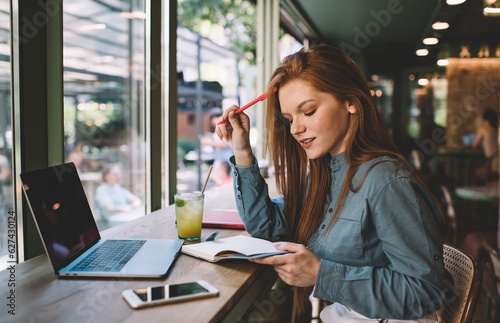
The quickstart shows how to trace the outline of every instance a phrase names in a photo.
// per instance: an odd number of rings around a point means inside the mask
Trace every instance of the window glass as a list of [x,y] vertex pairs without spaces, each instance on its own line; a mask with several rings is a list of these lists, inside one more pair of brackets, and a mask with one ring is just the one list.
[[[256,69],[255,44],[256,9],[254,2],[245,0],[227,1],[222,0],[202,1],[202,6],[196,1],[178,0],[177,59],[178,102],[177,106],[178,156],[177,192],[201,190],[211,165],[214,166],[206,190],[230,184],[231,180],[228,171],[229,167],[228,160],[233,153],[226,141],[222,141],[214,134],[215,124],[224,110],[235,104],[242,105],[251,101],[260,94],[255,93]],[[255,123],[255,109],[248,109],[246,112]]]
[[[408,133],[412,139],[417,139],[422,131],[421,127],[423,118],[427,116],[431,120],[427,120],[426,124],[434,124],[435,126],[445,128],[447,121],[447,108],[448,80],[443,76],[435,75],[431,77],[427,75],[422,76],[410,74],[409,92],[411,97],[411,106],[408,119]],[[426,107],[430,111],[423,111]]]
[[[219,140],[214,134],[215,126],[214,122],[218,121],[224,109],[238,103],[238,64],[237,55],[234,51],[221,46],[180,25],[177,30],[178,38],[177,64],[178,76],[178,141],[180,162],[181,166],[177,175],[178,184],[177,188],[178,192],[200,190],[210,167],[216,159],[220,159],[227,163],[232,152],[227,142]],[[211,181],[208,189],[217,183]]]
[[12,172],[12,140],[11,117],[11,81],[10,52],[10,8],[9,1],[5,0],[0,0],[0,116],[0,217],[0,270],[7,268],[10,261],[15,261],[16,239],[16,233],[13,197]]
[[145,214],[145,160],[146,156],[145,133],[144,64],[145,44],[145,22],[144,1],[139,0],[131,1],[109,0],[96,1],[84,0],[64,0],[63,31],[64,53],[64,123],[66,160],[74,162],[77,167],[91,207],[100,229],[126,222]]

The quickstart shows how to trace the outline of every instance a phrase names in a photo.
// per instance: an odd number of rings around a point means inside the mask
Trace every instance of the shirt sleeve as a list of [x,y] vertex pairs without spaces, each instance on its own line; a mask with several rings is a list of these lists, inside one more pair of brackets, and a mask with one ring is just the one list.
[[384,187],[367,202],[370,218],[379,238],[374,244],[380,243],[388,265],[379,267],[371,266],[352,266],[321,259],[315,290],[315,297],[341,303],[370,318],[399,319],[419,319],[439,309],[453,290],[453,281],[444,268],[442,257],[442,245],[439,228],[439,220],[433,202],[421,186],[405,178],[398,178]]
[[282,197],[271,200],[269,197],[267,184],[261,174],[256,162],[252,165],[248,167],[240,167],[234,164],[234,156],[230,160],[232,168],[233,184],[237,208],[241,218],[245,226],[246,231],[253,236],[271,240],[282,240],[287,239],[288,233],[284,211],[284,201]]
[[130,204],[130,201],[134,198],[134,194],[124,187],[120,185],[120,189],[121,193],[125,198],[125,203]]
[[101,184],[96,190],[94,198],[96,204],[100,209],[104,209],[108,205],[112,205],[113,203],[112,199],[110,197],[104,184]]
[[483,126],[481,126],[478,130],[475,138],[474,139],[472,146],[475,149],[479,146],[484,139],[484,138],[486,134],[486,128]]

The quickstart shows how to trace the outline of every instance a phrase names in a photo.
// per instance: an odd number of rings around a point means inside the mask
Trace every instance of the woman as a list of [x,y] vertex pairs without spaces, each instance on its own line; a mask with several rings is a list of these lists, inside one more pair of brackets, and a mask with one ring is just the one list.
[[476,170],[474,176],[474,183],[483,185],[490,181],[494,181],[498,180],[498,175],[499,171],[498,166],[498,114],[492,109],[488,108],[483,112],[482,119],[482,123],[473,142],[472,147],[476,149],[482,144],[486,160],[485,164]]
[[218,140],[217,135],[215,133],[216,125],[223,113],[222,109],[218,108],[211,108],[209,115],[210,127],[210,131],[205,135],[200,137],[200,141],[203,148],[209,148],[208,152],[213,152],[214,161],[219,160],[224,161],[228,161],[233,154],[231,149],[227,142]]
[[103,181],[96,190],[95,197],[95,201],[101,216],[106,223],[112,226],[129,221],[144,215],[144,211],[137,209],[141,206],[142,202],[139,197],[136,196],[125,188],[120,184],[122,176],[121,170],[117,165],[112,165],[105,168],[103,171],[102,177]]
[[268,85],[268,94],[277,89],[267,100],[266,125],[267,145],[271,152],[275,168],[277,185],[284,197],[271,201],[267,196],[267,188],[259,173],[249,142],[249,118],[244,114],[234,115],[235,106],[224,112],[223,118],[229,118],[229,123],[222,124],[217,130],[219,137],[227,140],[233,150],[233,180],[238,209],[247,230],[252,235],[270,239],[294,241],[281,244],[278,248],[293,253],[255,260],[256,263],[273,265],[282,280],[288,284],[296,287],[296,303],[300,313],[314,285],[314,297],[334,302],[320,314],[325,322],[378,322],[378,319],[419,320],[426,317],[430,323],[439,321],[439,309],[446,299],[446,293],[453,288],[452,280],[445,270],[442,261],[442,243],[439,229],[442,218],[434,199],[425,188],[418,175],[411,173],[405,161],[393,143],[378,114],[366,82],[354,63],[339,50],[331,46],[321,45],[308,50],[302,50],[286,58],[281,66],[275,70]]

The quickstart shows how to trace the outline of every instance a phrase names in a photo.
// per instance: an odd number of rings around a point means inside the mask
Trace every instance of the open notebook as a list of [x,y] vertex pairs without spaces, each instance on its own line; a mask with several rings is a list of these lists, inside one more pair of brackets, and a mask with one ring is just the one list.
[[279,244],[281,242],[273,242],[266,240],[244,235],[237,235],[234,236],[196,244],[190,244],[182,246],[182,252],[189,255],[211,262],[217,262],[222,260],[245,259],[252,259],[288,253],[288,251],[280,251],[275,248],[275,244]]

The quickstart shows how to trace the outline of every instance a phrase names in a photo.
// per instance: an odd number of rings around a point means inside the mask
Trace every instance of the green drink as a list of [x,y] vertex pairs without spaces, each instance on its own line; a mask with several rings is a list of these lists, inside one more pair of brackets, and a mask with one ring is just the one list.
[[195,192],[193,193],[183,193],[175,195],[175,203],[178,237],[189,241],[199,240],[201,235],[204,200],[204,195],[199,192]]

